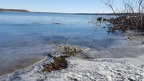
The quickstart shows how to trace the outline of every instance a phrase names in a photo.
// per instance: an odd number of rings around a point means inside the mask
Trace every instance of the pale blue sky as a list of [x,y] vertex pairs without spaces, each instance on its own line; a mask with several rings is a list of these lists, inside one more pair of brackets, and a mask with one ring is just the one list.
[[[102,0],[0,0],[0,8],[5,8],[20,9],[26,9],[30,11],[48,12],[59,12],[74,13],[99,13],[108,12],[108,13],[112,11],[104,5],[101,1]],[[115,0],[118,1],[120,0]]]

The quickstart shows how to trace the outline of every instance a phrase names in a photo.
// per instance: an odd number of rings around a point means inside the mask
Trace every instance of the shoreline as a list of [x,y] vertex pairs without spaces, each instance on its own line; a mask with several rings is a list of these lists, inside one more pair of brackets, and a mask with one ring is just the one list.
[[[42,69],[42,65],[45,63],[53,61],[52,60],[52,59],[46,56],[41,60],[26,68],[20,69],[17,70],[11,73],[4,75],[0,76],[0,80],[13,81],[19,81],[19,79],[17,80],[15,80],[16,77],[20,77],[21,75],[21,77],[20,81],[23,81],[23,76],[27,77],[26,81],[27,80],[29,80],[33,81],[38,80],[37,77],[38,76],[44,76],[48,78],[48,81],[50,77],[51,78],[50,81],[57,80],[55,81],[59,80],[61,81],[61,79],[63,80],[65,79],[64,78],[68,79],[69,78],[65,78],[67,77],[62,78],[62,75],[58,80],[58,78],[56,79],[49,76],[51,73],[54,77],[58,72],[58,76],[60,76],[59,74],[65,75],[66,76],[64,71],[69,71],[71,72],[72,71],[70,70],[75,68],[75,70],[79,69],[78,72],[80,69],[80,68],[84,70],[87,69],[85,70],[90,70],[91,72],[91,70],[91,69],[87,67],[91,66],[95,69],[94,66],[97,68],[108,67],[110,67],[114,69],[118,69],[115,67],[120,67],[118,68],[123,69],[127,67],[131,67],[131,69],[135,69],[137,73],[138,71],[139,73],[139,70],[144,74],[144,67],[140,67],[140,64],[136,65],[132,63],[134,59],[135,63],[136,63],[140,62],[138,61],[139,57],[140,57],[144,58],[144,55],[143,55],[136,58],[120,58],[121,59],[113,58],[106,58],[90,59],[82,59],[74,57],[70,57],[67,59],[69,64],[68,65],[69,67],[65,69],[61,70],[57,70],[52,72],[45,72],[43,73],[39,71]],[[101,74],[106,76],[107,74],[108,75],[104,80],[110,81],[112,80],[109,75],[110,75],[111,73],[109,69],[108,72],[105,68],[106,71],[101,70],[103,69],[92,70],[93,71],[96,72],[100,72],[98,71],[96,71],[99,70],[100,70],[100,71]],[[76,78],[81,80],[77,74],[75,77]],[[85,63],[91,64],[89,66],[85,65]],[[143,74],[143,79],[140,80],[144,80],[144,76]],[[71,75],[70,73],[69,75],[69,72],[68,73],[68,75],[72,76]],[[103,72],[107,72],[106,75]],[[125,76],[130,76],[128,75],[122,75]],[[144,63],[141,64],[144,66]],[[144,62],[143,60],[142,62]],[[125,69],[124,71],[126,71]],[[99,66],[96,66],[97,65]],[[102,74],[101,72],[102,71]],[[73,72],[72,73],[73,75]],[[31,77],[32,76],[34,77]]]
[[3,76],[8,75],[19,70],[28,68],[38,63],[40,63],[38,62],[42,60],[46,57],[44,56],[41,57],[36,59],[35,59],[32,60],[32,58],[30,63],[28,63],[24,64],[27,66],[22,65],[21,67],[12,67],[16,69],[15,70],[11,69],[8,70],[10,71],[2,73],[2,75],[0,75],[0,77]]
[[[0,76],[0,80],[3,81],[33,81],[40,80],[59,81],[74,81],[71,79],[83,80],[82,76],[83,77],[86,78],[87,81],[96,80],[94,79],[98,80],[102,78],[103,78],[102,80],[110,81],[113,80],[121,80],[124,78],[125,80],[129,79],[136,80],[144,80],[144,55],[142,54],[139,55],[141,56],[134,57],[116,58],[103,58],[85,59],[79,58],[74,56],[67,58],[68,64],[68,68],[61,70],[57,70],[50,72],[41,72],[45,63],[48,64],[52,62],[54,60],[46,55],[45,56],[45,57],[37,62],[25,68],[19,69],[11,73],[4,75]],[[89,55],[93,50],[88,49],[90,48],[78,46],[76,45],[72,45],[72,46],[81,48],[83,50],[82,55],[85,54]],[[53,54],[54,50],[56,48],[55,46],[50,49],[49,50],[48,54]],[[135,48],[139,47],[139,48],[143,49],[143,46],[139,46],[141,45],[138,43],[136,43],[136,47],[133,48]],[[105,51],[96,51],[98,52],[94,52],[94,54],[98,53],[99,52],[100,54]],[[120,75],[116,74],[118,73],[122,74]],[[84,75],[84,74],[88,74],[88,75]],[[101,76],[98,75],[100,74]],[[134,77],[137,76],[139,77]],[[87,76],[87,78],[85,77]],[[137,75],[138,74],[140,75]],[[75,77],[72,77],[73,76]],[[92,77],[94,78],[91,78]]]
[[[122,58],[104,58],[90,59],[82,59],[85,60],[105,60],[103,59],[110,60],[116,60],[123,61],[121,60],[126,61],[127,61],[136,66],[139,66],[144,64],[144,59],[144,55],[140,55],[140,56],[134,58],[130,57]],[[44,57],[42,57],[44,58],[36,62],[31,65],[24,68],[18,69],[14,71],[0,76],[0,78],[7,75],[12,74],[20,70],[30,69],[31,68],[45,61],[45,59],[46,61],[48,57],[46,56]],[[75,57],[73,58],[78,58],[76,57]],[[80,57],[79,59],[81,59]],[[142,61],[143,63],[141,63]],[[140,58],[142,59],[139,59]]]
[[44,57],[44,58],[40,60],[29,66],[25,68],[18,69],[10,73],[6,74],[0,76],[0,78],[14,74],[17,72],[21,71],[22,70],[32,69],[32,68],[45,60],[46,60],[46,57]]
[[131,63],[136,66],[144,65],[144,55],[140,55],[142,56],[139,56],[135,58],[130,57],[124,58],[120,58],[120,60],[127,60]]

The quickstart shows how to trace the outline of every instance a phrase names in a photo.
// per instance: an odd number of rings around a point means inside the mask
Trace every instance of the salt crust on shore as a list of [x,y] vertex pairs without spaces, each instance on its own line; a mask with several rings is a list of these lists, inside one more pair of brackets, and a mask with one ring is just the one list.
[[0,81],[144,81],[144,65],[136,66],[132,64],[126,60],[107,59],[89,59],[89,60],[77,58],[73,57],[67,58],[68,62],[68,67],[69,68],[58,71],[48,72],[43,73],[40,71],[43,67],[41,66],[45,63],[49,63],[53,61],[54,60],[46,56],[46,58],[35,64],[27,68],[18,70],[10,74],[5,75],[0,77]]

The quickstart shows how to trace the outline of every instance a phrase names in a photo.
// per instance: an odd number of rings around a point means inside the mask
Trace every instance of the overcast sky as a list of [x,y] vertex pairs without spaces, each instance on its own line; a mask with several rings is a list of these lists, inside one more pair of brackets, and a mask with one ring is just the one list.
[[[104,5],[101,1],[102,0],[0,0],[0,8],[5,8],[20,9],[26,9],[30,11],[43,12],[57,12],[72,13],[104,13],[102,12],[108,13],[112,11]],[[115,0],[118,1],[120,0]]]

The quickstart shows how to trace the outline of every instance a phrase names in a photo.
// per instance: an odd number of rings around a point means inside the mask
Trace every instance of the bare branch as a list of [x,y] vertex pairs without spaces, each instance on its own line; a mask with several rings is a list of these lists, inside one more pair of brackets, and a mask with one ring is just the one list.
[[110,8],[113,12],[114,14],[115,12],[115,11],[112,4],[113,4],[113,0],[101,0],[106,6],[110,7]]

